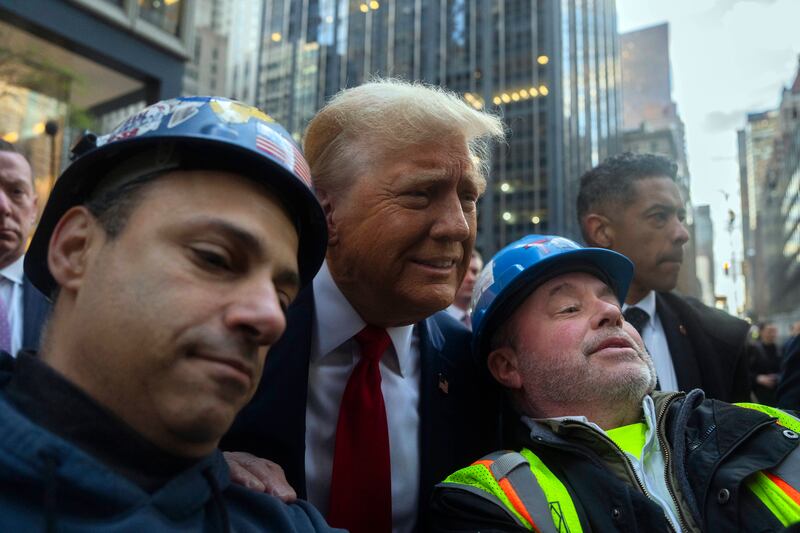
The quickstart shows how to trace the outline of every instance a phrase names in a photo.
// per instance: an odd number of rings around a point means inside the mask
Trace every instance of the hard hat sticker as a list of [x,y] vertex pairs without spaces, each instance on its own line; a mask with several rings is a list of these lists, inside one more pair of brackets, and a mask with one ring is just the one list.
[[236,123],[240,124],[247,123],[252,117],[268,123],[273,123],[274,119],[257,108],[245,105],[238,102],[223,100],[212,100],[210,106],[220,119],[229,123]]
[[524,249],[536,248],[542,256],[550,254],[555,249],[576,249],[578,245],[567,239],[559,237],[546,237],[532,241],[525,242],[521,247]]
[[289,170],[296,174],[310,187],[312,186],[311,179],[310,170],[302,155],[294,144],[290,142],[266,125],[262,123],[257,123],[257,132],[255,144],[257,149],[266,153],[280,162]]
[[473,291],[470,308],[475,309],[478,302],[486,291],[494,282],[494,276],[493,274],[495,263],[492,259],[484,268],[480,274],[475,284]]
[[199,112],[199,108],[203,106],[205,102],[195,102],[189,101],[179,103],[173,110],[172,115],[167,125],[168,130],[169,129],[179,125],[193,117]]
[[98,141],[98,146],[106,143],[138,136],[159,128],[164,117],[171,113],[172,109],[178,104],[179,100],[175,99],[160,102],[150,106],[129,118],[121,124],[108,135],[104,137],[102,142]]

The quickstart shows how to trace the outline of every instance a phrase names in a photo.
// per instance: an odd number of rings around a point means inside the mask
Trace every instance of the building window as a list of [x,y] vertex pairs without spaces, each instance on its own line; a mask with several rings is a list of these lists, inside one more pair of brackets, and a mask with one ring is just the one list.
[[139,0],[139,16],[143,19],[163,29],[169,33],[178,36],[180,33],[180,22],[183,2],[180,0]]

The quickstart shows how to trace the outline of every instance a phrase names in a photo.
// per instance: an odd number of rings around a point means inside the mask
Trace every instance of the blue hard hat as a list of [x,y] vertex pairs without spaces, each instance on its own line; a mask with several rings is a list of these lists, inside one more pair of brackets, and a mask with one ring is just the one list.
[[257,108],[227,98],[195,96],[174,98],[156,103],[133,115],[107,135],[99,137],[87,132],[72,149],[73,161],[60,176],[51,192],[25,258],[25,271],[35,286],[49,296],[57,286],[48,269],[47,256],[50,237],[58,221],[69,208],[85,203],[108,175],[116,175],[124,167],[126,173],[140,176],[175,170],[218,170],[239,174],[265,186],[283,203],[297,229],[299,238],[298,265],[302,285],[309,283],[319,269],[325,256],[327,244],[327,228],[323,211],[313,192],[309,167],[297,146],[285,129]]
[[621,305],[624,301],[634,272],[633,263],[623,255],[607,249],[583,247],[571,240],[556,235],[529,235],[501,249],[484,268],[476,281],[471,301],[473,334],[473,351],[480,360],[485,358],[491,338],[498,326],[505,322],[522,302],[541,284],[560,274],[583,271],[595,274],[611,286]]

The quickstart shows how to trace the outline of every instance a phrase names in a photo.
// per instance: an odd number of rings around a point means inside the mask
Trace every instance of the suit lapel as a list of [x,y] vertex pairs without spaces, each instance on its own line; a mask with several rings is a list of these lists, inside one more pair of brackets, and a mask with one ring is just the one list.
[[288,461],[281,465],[286,472],[287,478],[302,498],[306,497],[305,480],[305,431],[308,376],[314,308],[313,286],[309,285],[299,295],[287,313],[287,328],[284,334],[268,353],[257,401],[249,406],[249,412],[264,418],[250,423],[273,426],[269,433],[281,449],[276,457],[287,457]]
[[656,293],[656,310],[664,331],[678,382],[679,390],[688,391],[702,386],[702,377],[696,358],[696,354],[688,336],[687,328],[676,311],[668,303],[661,294]]
[[453,364],[443,353],[445,340],[442,331],[432,316],[417,324],[419,335],[419,346],[421,361],[420,396],[420,509],[426,508],[433,486],[443,479],[439,465],[450,463],[448,458],[441,455],[452,452],[454,437],[448,423],[452,418],[450,410],[450,381],[453,376]]
[[44,295],[34,287],[26,276],[23,278],[22,291],[23,317],[22,328],[23,326],[22,347],[23,350],[29,350],[38,351],[40,347],[40,343],[41,331],[50,309],[50,305]]

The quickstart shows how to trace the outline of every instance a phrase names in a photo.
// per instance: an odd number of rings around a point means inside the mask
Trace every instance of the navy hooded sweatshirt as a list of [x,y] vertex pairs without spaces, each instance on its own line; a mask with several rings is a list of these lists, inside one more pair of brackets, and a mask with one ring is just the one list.
[[[63,532],[124,531],[152,533],[164,531],[208,532],[323,532],[334,531],[311,505],[303,500],[289,506],[276,498],[230,483],[228,466],[219,450],[198,461],[169,461],[152,472],[135,472],[125,454],[135,453],[141,437],[125,433],[132,431],[39,360],[23,353],[17,362],[5,353],[0,358],[0,525],[0,531],[56,531]],[[117,440],[116,445],[129,450],[98,458],[99,451],[113,443],[117,429],[126,438]],[[158,463],[158,454],[144,454],[141,460]],[[53,396],[60,400],[54,407]],[[85,429],[97,428],[96,434]],[[75,408],[82,417],[75,417]]]

